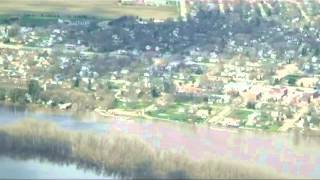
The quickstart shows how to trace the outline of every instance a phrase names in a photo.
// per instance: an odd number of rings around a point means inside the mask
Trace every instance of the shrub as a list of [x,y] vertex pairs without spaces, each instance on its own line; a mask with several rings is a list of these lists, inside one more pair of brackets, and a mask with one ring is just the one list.
[[0,101],[5,101],[6,99],[6,89],[2,89],[1,87],[0,92]]
[[33,101],[35,101],[39,99],[40,94],[42,90],[38,82],[39,81],[34,80],[30,80],[32,81],[29,81],[28,86],[28,93],[31,97]]
[[13,103],[25,104],[26,102],[26,95],[27,91],[23,89],[19,89],[15,88],[17,89],[13,89],[9,91],[8,95],[10,99]]

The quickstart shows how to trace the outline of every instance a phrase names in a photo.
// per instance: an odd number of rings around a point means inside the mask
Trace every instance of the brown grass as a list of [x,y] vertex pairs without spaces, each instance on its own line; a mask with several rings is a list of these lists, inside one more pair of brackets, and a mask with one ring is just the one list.
[[171,17],[176,17],[177,13],[175,8],[167,7],[158,7],[136,6],[124,6],[118,5],[117,0],[1,0],[0,5],[0,13],[3,14],[26,13],[50,13],[82,15],[89,15],[100,16],[109,18],[113,18],[121,16],[128,15],[138,16],[144,18],[148,18],[165,19]]
[[3,127],[0,128],[0,155],[21,156],[25,158],[40,157],[61,163],[75,163],[79,166],[85,168],[93,169],[101,173],[109,174],[114,173],[125,177],[170,178],[184,178],[211,179],[215,178],[260,179],[280,178],[281,176],[267,169],[262,169],[253,165],[234,162],[223,159],[214,159],[201,162],[191,160],[188,156],[167,151],[160,151],[153,148],[143,141],[135,137],[116,134],[104,135],[96,135],[87,133],[73,132],[63,130],[58,128],[53,124],[46,122],[41,122],[32,120],[28,120],[16,124]]

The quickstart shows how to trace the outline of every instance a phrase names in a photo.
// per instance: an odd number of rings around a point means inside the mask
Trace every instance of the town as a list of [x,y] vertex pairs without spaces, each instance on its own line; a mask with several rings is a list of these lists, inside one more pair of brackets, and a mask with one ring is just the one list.
[[54,108],[80,110],[93,110],[105,116],[125,116],[139,118],[167,120],[226,127],[256,129],[271,131],[287,131],[294,128],[318,130],[320,123],[320,4],[315,1],[309,1],[299,4],[281,1],[274,1],[271,10],[269,2],[254,4],[243,2],[227,8],[213,3],[201,3],[192,7],[183,19],[170,19],[163,21],[126,16],[112,20],[87,16],[35,15],[31,14],[15,15],[0,15],[0,101],[22,104],[34,104]]

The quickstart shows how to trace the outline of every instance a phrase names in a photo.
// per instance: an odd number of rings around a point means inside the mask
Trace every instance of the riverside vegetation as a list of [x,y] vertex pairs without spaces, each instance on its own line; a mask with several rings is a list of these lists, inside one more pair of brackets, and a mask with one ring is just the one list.
[[68,131],[58,128],[55,124],[48,122],[41,122],[33,120],[27,120],[17,123],[0,127],[0,155],[23,158],[40,158],[63,164],[75,163],[79,168],[95,170],[99,174],[111,175],[110,174],[122,177],[137,178],[236,178],[244,179],[251,178],[279,178],[283,176],[274,172],[260,169],[260,167],[221,159],[215,159],[203,161],[195,161],[182,154],[166,151],[154,149],[143,141],[135,137],[111,133],[107,135],[100,135],[82,132]]

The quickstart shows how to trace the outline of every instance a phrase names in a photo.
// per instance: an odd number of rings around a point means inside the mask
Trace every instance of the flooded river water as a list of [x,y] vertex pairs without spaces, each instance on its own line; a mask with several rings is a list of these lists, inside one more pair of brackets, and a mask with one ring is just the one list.
[[144,120],[133,120],[126,118],[108,118],[102,117],[94,113],[89,113],[73,115],[70,113],[56,114],[45,112],[32,112],[28,111],[23,108],[0,106],[0,124],[8,124],[20,121],[24,119],[31,119],[51,121],[66,129],[81,131],[90,131],[98,133],[107,133],[113,131],[141,137],[155,147],[161,149],[168,149],[176,151],[183,151],[193,158],[198,160],[210,157],[221,157],[250,163],[268,167],[282,173],[286,173],[291,175],[310,178],[320,178],[320,137],[308,137],[304,136],[299,133],[270,133],[244,130],[212,129],[205,126],[201,127],[182,123]]
[[104,178],[109,179],[109,177],[101,176],[103,175],[98,175],[91,171],[87,171],[80,169],[78,169],[76,165],[65,165],[57,164],[46,161],[41,161],[36,159],[28,160],[21,160],[5,157],[0,157],[0,179],[102,179]]

